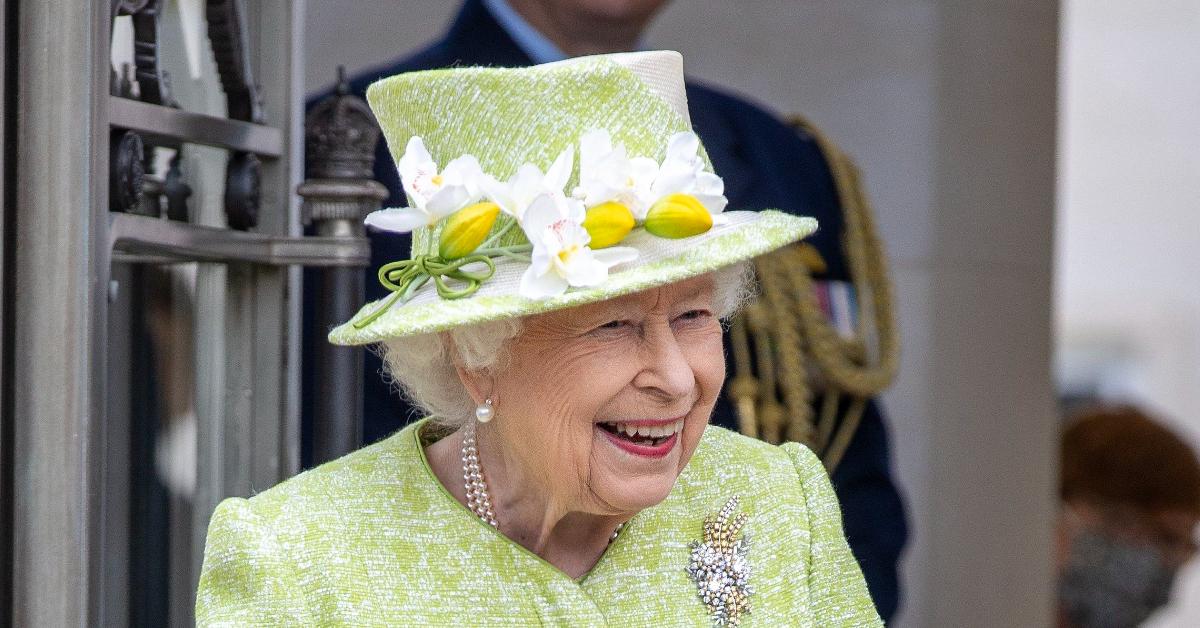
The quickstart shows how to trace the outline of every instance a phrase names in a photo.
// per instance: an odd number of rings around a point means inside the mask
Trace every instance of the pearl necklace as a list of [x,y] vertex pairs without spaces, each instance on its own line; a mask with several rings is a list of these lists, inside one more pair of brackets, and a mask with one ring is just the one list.
[[[470,510],[483,521],[493,527],[498,529],[498,522],[492,505],[490,496],[479,458],[475,435],[475,427],[473,422],[466,427],[462,447],[463,474],[467,504]],[[621,522],[609,538],[610,544],[615,540],[623,528],[625,524]]]
[[467,427],[462,446],[462,452],[463,470],[467,503],[468,507],[483,521],[494,527],[498,527],[487,486],[480,464],[476,445],[474,425],[472,424]]

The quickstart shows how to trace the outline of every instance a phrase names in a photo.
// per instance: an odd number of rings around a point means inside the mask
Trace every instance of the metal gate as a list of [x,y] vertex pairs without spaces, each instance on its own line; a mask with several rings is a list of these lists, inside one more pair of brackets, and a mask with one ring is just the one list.
[[20,625],[188,625],[208,517],[220,498],[260,491],[299,470],[301,266],[355,268],[369,261],[367,241],[353,231],[303,237],[300,201],[295,192],[303,174],[303,110],[301,53],[304,6],[301,0],[5,0],[0,16],[0,46],[4,53],[2,182],[0,352],[0,486],[3,581],[3,620]]

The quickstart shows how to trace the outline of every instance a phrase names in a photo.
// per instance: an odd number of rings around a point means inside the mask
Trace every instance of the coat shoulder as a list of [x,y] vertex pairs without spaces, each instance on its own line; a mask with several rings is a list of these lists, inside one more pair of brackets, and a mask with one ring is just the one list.
[[322,521],[334,526],[347,517],[353,517],[359,505],[387,499],[398,492],[405,493],[408,485],[420,479],[421,463],[412,456],[412,447],[406,447],[413,438],[412,425],[390,437],[299,474],[246,500],[246,505],[260,517],[271,523],[278,533],[284,534],[294,527],[320,526]]
[[815,454],[804,445],[797,443],[774,445],[716,426],[709,426],[682,480],[717,487],[727,491],[735,486],[748,493],[765,497],[782,491],[800,496],[807,483],[822,480],[828,482],[823,465]]

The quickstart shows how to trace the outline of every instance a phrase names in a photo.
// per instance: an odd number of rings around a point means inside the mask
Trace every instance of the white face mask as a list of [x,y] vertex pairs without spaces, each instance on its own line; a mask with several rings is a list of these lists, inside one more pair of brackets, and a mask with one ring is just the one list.
[[1070,622],[1079,628],[1134,628],[1168,601],[1177,570],[1170,566],[1156,547],[1122,540],[1083,527],[1076,534],[1071,545],[1065,566],[1059,580],[1059,601]]

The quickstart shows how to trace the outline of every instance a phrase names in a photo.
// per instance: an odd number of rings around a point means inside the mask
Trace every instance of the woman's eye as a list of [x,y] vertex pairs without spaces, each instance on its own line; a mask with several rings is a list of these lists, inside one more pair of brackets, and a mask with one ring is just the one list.
[[689,327],[696,327],[696,325],[707,325],[709,320],[714,315],[707,310],[689,310],[674,318],[674,324],[685,325]]

